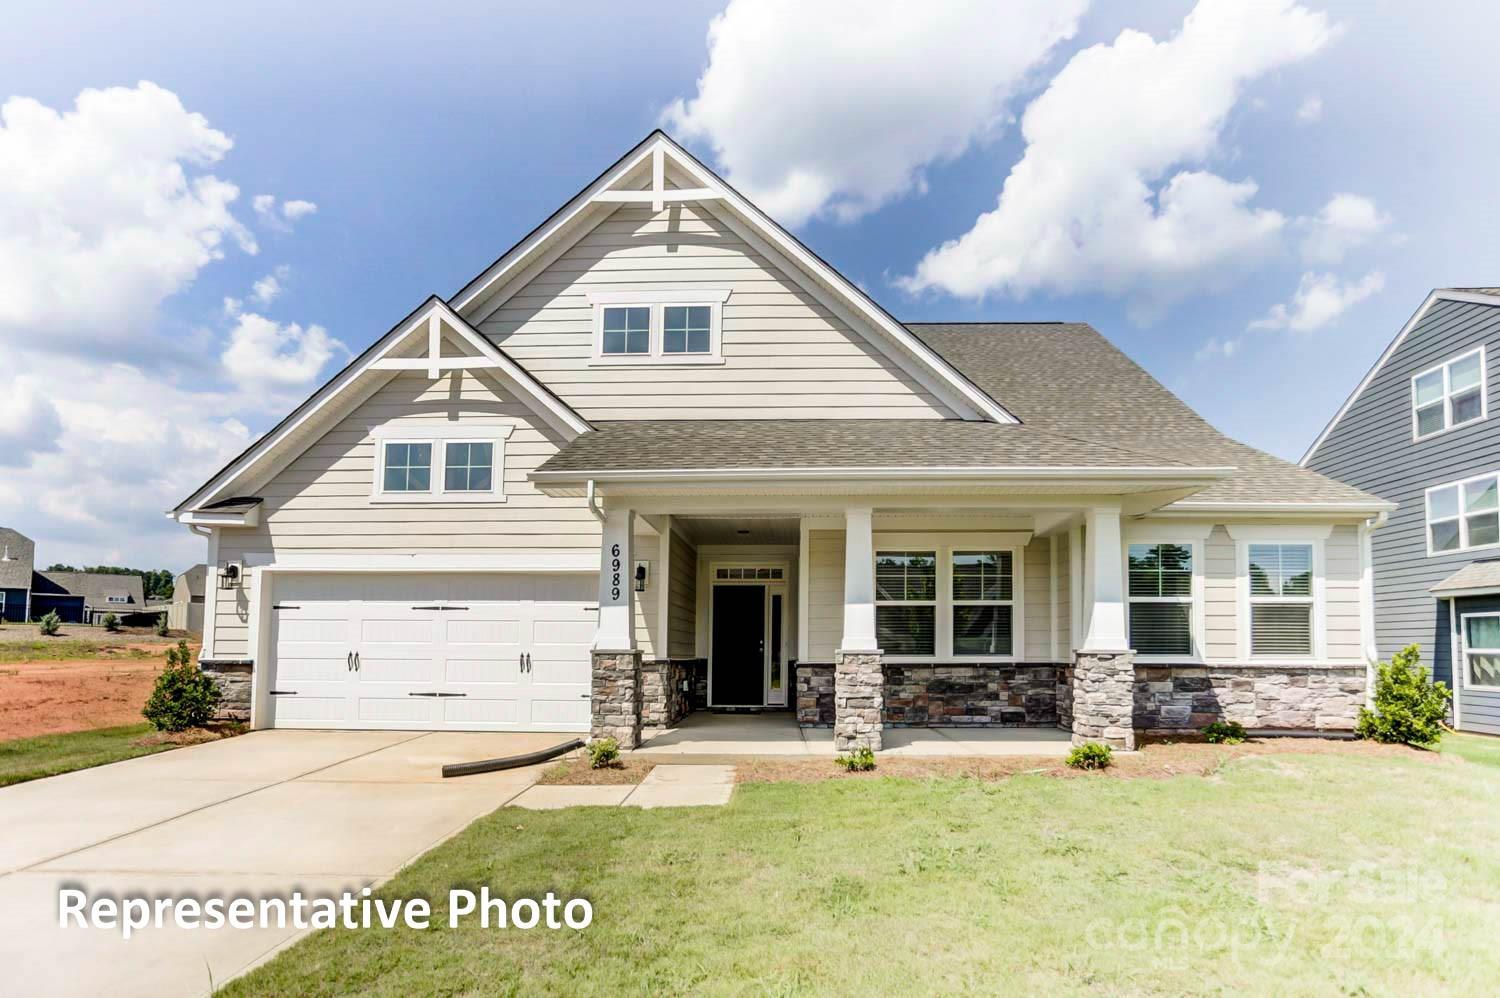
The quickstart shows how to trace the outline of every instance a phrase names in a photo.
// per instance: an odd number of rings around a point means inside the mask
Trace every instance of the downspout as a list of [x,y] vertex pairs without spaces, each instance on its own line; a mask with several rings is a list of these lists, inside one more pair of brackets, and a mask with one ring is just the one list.
[[586,491],[588,509],[591,513],[600,523],[604,523],[607,519],[607,515],[597,501],[596,488],[595,480],[589,479],[587,482],[587,493]]

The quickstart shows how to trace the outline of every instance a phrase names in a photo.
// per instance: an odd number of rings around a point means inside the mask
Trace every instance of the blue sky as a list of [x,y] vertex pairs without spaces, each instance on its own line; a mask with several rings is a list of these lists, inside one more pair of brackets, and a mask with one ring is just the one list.
[[[1058,27],[1056,10],[1021,3],[856,37],[836,56],[875,70],[874,85],[848,93],[792,71],[818,57],[819,33],[768,7],[727,20],[722,49],[711,48],[708,28],[724,3],[534,5],[499,11],[477,4],[124,4],[111,7],[55,1],[13,5],[6,18],[0,100],[9,98],[0,137],[0,262],[21,261],[0,294],[30,301],[28,281],[53,290],[0,316],[0,521],[38,538],[40,559],[180,567],[201,555],[201,543],[160,515],[193,484],[431,292],[449,295],[658,123],[675,99],[712,98],[668,121],[689,146],[749,193],[774,190],[782,157],[818,163],[834,193],[822,200],[766,194],[804,240],[903,319],[1089,321],[1226,432],[1294,461],[1432,286],[1500,284],[1491,110],[1500,102],[1500,77],[1479,40],[1500,28],[1494,5],[1312,2],[1291,10],[1311,32],[1298,50],[1274,24],[1202,136],[1142,153],[1171,133],[1181,95],[1153,92],[1151,62],[1116,78],[1076,55],[1136,30],[1161,43],[1180,31],[1195,2],[1078,5],[1076,20]],[[1028,149],[1051,179],[1110,157],[1162,161],[1144,174],[1154,206],[1170,177],[1187,170],[1257,187],[1223,223],[1267,228],[1186,240],[1147,266],[1102,237],[1069,265],[1033,259],[975,292],[996,245],[1020,246],[1079,195],[1015,197],[1002,234],[955,263],[923,259],[977,226]],[[182,223],[208,252],[164,271],[140,260],[161,251],[129,239],[80,268],[51,229],[52,205],[117,195],[78,226],[101,240],[154,173],[132,163],[179,164],[189,179],[208,175],[237,189]],[[101,126],[64,150],[16,124],[17,97],[65,115],[88,88],[134,88],[143,80],[176,97],[182,109]],[[1054,120],[1069,121],[1062,79],[1078,82],[1091,65],[1135,109],[1158,103],[1172,113],[1156,126],[1119,115],[1057,135],[1037,109],[1037,142],[1021,118],[1045,94]],[[1348,307],[1298,319],[1294,295],[1306,274],[1331,280]],[[882,193],[862,162],[890,155],[917,181]],[[870,136],[912,135],[950,115],[930,150],[867,146]],[[1340,229],[1320,214],[1337,194],[1354,195],[1369,224]],[[981,91],[982,127],[952,110],[965,87]],[[785,150],[748,141],[746,131],[788,139]],[[1008,58],[1017,70],[998,82],[984,75]],[[5,219],[35,240],[7,243]],[[253,286],[271,275],[276,289],[257,301]],[[789,51],[766,55],[757,29]],[[734,62],[736,43],[764,62]]]

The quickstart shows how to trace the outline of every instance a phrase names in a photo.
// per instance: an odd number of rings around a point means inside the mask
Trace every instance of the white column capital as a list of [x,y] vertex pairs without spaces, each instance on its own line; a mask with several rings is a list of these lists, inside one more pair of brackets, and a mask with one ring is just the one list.
[[851,507],[845,510],[845,530],[844,624],[839,651],[879,652],[875,623],[874,586],[873,509],[869,507]]

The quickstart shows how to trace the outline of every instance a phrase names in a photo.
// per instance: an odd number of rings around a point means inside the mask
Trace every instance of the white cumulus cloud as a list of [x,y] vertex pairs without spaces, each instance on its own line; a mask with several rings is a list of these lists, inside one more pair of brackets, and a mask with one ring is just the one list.
[[294,222],[317,212],[317,205],[311,201],[296,199],[283,201],[282,208],[283,217]]
[[1340,263],[1349,252],[1369,242],[1391,225],[1391,217],[1379,209],[1372,199],[1346,192],[1334,195],[1315,216],[1300,221],[1307,232],[1301,247],[1303,260],[1310,264],[1327,266]]
[[[275,268],[273,272],[253,282],[250,296],[253,301],[262,306],[267,306],[280,296],[285,289],[284,285],[290,275],[290,268],[284,265]],[[226,312],[228,303],[226,299]]]
[[1086,0],[1026,0],[924,4],[895,0],[876,0],[855,6],[789,0],[733,0],[708,28],[709,61],[692,98],[675,100],[663,113],[662,124],[682,139],[707,141],[728,179],[774,217],[794,227],[821,213],[850,221],[897,197],[924,190],[923,166],[959,156],[1004,121],[1007,101],[1056,43],[1073,36]]
[[1385,283],[1384,274],[1373,271],[1357,282],[1344,282],[1333,274],[1308,272],[1303,274],[1290,303],[1273,305],[1266,317],[1251,322],[1247,328],[1254,330],[1289,330],[1297,332],[1314,331],[1334,321],[1349,308],[1382,290]]
[[1311,124],[1321,120],[1323,113],[1323,102],[1320,96],[1316,94],[1309,94],[1299,106],[1296,113],[1296,120],[1302,124]]
[[290,231],[293,223],[317,212],[317,206],[314,202],[298,199],[290,199],[278,203],[276,196],[269,194],[258,194],[251,199],[252,207],[262,224],[271,229],[283,232]]
[[49,398],[45,389],[30,381],[16,378],[0,398],[0,467],[13,468],[29,465],[35,455],[58,450],[63,432],[62,422],[56,407]]
[[221,161],[233,144],[201,115],[186,110],[175,94],[146,81],[134,87],[82,90],[71,110],[59,111],[27,97],[11,97],[0,106],[0,282],[0,343],[27,335],[44,326],[53,347],[132,342],[151,322],[160,303],[189,284],[204,266],[223,256],[226,239],[254,254],[256,242],[229,210],[240,193],[235,185],[202,170]]
[[900,285],[911,291],[934,289],[973,299],[997,292],[1019,297],[1035,292],[1102,292],[1128,296],[1140,319],[1191,293],[1227,283],[1233,276],[1279,249],[1285,216],[1252,203],[1258,187],[1251,179],[1230,180],[1199,168],[1218,152],[1220,132],[1248,83],[1274,69],[1307,58],[1326,46],[1336,31],[1327,16],[1286,0],[1200,0],[1176,34],[1161,42],[1137,30],[1125,30],[1112,42],[1078,51],[1026,111],[1021,122],[1027,149],[1005,180],[995,209],[980,216],[969,232],[930,251]]
[[242,388],[295,388],[309,385],[336,354],[347,352],[343,344],[330,336],[325,328],[316,324],[305,327],[295,323],[282,324],[255,313],[241,313],[230,335],[230,342],[222,357],[223,365],[230,379]]

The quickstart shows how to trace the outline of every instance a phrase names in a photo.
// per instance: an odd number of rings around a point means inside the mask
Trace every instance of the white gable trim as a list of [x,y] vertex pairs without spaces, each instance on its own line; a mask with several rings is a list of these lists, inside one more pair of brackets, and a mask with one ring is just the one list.
[[[450,370],[460,366],[489,370],[549,426],[571,439],[593,428],[524,370],[481,335],[450,306],[435,295],[366,350],[285,419],[169,513],[180,519],[191,509],[216,501],[230,484],[240,480],[280,444],[315,417],[327,411],[352,410],[402,370]],[[445,321],[460,340],[475,350],[474,358],[389,358],[391,351],[419,333],[426,338],[431,351],[437,320]],[[259,471],[258,479],[264,481],[296,457],[289,454],[273,466]],[[354,387],[361,376],[371,372],[387,376],[356,391]],[[394,365],[387,364],[388,359],[402,361]]]
[[[815,280],[807,289],[827,305],[830,298],[815,285],[820,281],[853,307],[837,311],[855,318],[850,328],[868,327],[889,342],[875,344],[905,371],[963,416],[1005,423],[1020,421],[890,315],[861,290],[828,265],[659,129],[644,140],[451,299],[454,308],[476,323],[493,313],[520,284],[519,278],[536,270],[529,258],[595,206],[619,179],[637,169],[650,155],[654,177],[663,156],[668,156],[699,185],[695,189],[674,192],[678,197],[704,201],[705,208],[743,237],[749,229],[758,237],[754,242],[776,248],[776,255]],[[633,192],[631,200],[644,200],[638,194],[665,196],[654,178],[652,191]],[[610,211],[622,201],[605,201]],[[573,242],[582,236],[574,231]]]
[[1317,450],[1411,332],[1438,301],[1452,301],[1495,306],[1500,306],[1500,296],[1440,289],[1432,291],[1389,345],[1301,458],[1299,464],[1306,467]]

